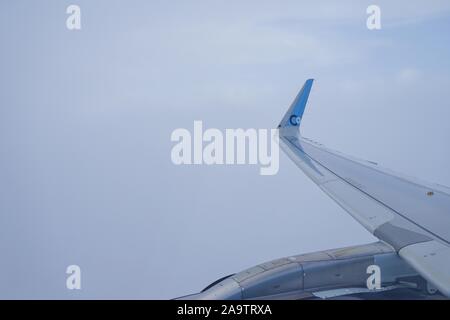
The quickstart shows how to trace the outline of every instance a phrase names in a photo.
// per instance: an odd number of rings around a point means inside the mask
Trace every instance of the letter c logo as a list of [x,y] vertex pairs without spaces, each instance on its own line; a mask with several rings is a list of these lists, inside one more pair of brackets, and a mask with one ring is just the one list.
[[290,123],[295,126],[296,126],[300,124],[300,117],[293,115],[290,118]]

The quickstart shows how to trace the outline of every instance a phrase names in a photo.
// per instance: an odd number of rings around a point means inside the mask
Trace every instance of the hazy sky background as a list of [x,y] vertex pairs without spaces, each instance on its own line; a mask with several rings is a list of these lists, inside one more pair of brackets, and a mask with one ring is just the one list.
[[[170,298],[198,291],[218,278],[268,260],[290,255],[376,241],[368,232],[318,189],[283,153],[278,176],[259,176],[259,166],[174,166],[170,158],[172,130],[182,127],[192,130],[194,120],[203,120],[205,128],[274,128],[307,78],[316,78],[302,125],[304,135],[340,151],[377,162],[386,167],[433,182],[450,185],[450,105],[450,1],[228,1],[0,1],[0,298]],[[82,291],[68,291],[65,286],[67,265],[78,264],[82,270]],[[366,27],[366,7],[378,3],[382,14],[382,30],[370,32]],[[82,15],[82,31],[66,30],[67,5],[79,4]]]

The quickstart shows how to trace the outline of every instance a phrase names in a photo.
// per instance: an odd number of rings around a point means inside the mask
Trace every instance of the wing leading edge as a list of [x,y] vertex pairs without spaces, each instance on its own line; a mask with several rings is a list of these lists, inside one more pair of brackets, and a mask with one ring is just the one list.
[[404,260],[445,295],[450,296],[450,188],[417,180],[380,167],[375,163],[350,157],[327,148],[320,144],[301,136],[300,132],[301,122],[313,81],[309,78],[279,124],[280,138],[280,145],[284,151],[304,173],[328,195],[376,237],[392,246]]

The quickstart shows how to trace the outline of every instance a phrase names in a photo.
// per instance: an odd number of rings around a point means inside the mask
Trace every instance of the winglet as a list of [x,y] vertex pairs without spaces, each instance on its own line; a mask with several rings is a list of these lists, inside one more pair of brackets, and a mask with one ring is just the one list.
[[295,99],[279,124],[278,128],[292,129],[296,127],[300,127],[301,120],[304,112],[309,95],[313,83],[313,79],[308,79],[305,83]]

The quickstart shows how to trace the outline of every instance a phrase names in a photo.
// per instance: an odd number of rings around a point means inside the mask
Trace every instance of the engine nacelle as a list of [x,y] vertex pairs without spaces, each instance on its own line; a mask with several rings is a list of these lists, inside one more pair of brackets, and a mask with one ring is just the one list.
[[282,258],[261,264],[225,278],[209,286],[200,293],[179,298],[180,299],[229,299],[233,300],[248,299],[287,299],[324,298],[347,294],[354,292],[370,292],[367,286],[367,280],[371,275],[368,271],[369,266],[376,266],[380,269],[381,290],[399,283],[399,280],[419,276],[416,272],[404,262],[391,247],[381,242],[371,244],[324,251]]

